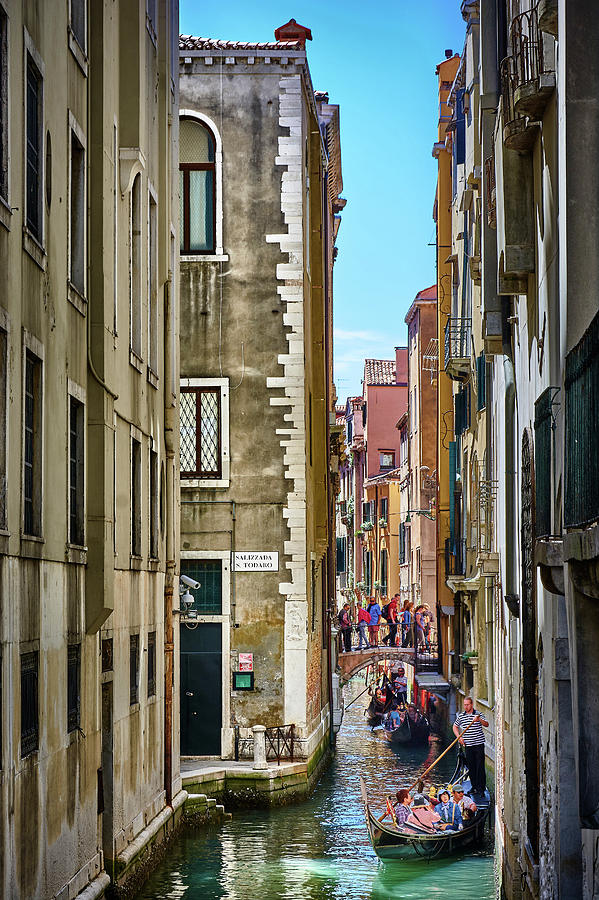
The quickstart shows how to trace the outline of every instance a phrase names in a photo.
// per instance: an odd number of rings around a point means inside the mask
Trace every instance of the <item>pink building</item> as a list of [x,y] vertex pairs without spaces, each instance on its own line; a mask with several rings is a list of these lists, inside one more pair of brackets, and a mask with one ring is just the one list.
[[396,468],[399,464],[399,435],[395,425],[407,409],[408,399],[408,347],[396,347],[396,360],[365,359],[363,390],[363,429],[365,449],[365,465],[364,478],[371,478]]

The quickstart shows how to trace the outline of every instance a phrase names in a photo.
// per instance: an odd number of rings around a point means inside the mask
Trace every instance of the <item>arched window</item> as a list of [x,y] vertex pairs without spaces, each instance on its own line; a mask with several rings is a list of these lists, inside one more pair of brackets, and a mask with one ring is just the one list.
[[180,123],[180,195],[181,201],[180,222],[181,254],[186,255],[215,253],[216,226],[215,141],[213,134],[202,122],[189,118],[181,118]]

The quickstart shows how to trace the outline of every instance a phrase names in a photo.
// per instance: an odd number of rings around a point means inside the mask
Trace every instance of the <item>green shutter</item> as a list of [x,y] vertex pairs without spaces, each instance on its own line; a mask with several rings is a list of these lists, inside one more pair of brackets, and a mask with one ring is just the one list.
[[456,470],[457,457],[456,452],[456,441],[449,442],[449,503],[450,525],[450,539],[453,545],[455,534],[455,492]]

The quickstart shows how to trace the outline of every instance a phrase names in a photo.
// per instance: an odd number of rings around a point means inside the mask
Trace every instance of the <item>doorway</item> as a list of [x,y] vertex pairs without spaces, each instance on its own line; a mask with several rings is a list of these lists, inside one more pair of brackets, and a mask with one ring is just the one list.
[[181,705],[181,754],[185,756],[221,756],[222,706],[222,623],[200,623],[193,629],[181,623],[180,634]]

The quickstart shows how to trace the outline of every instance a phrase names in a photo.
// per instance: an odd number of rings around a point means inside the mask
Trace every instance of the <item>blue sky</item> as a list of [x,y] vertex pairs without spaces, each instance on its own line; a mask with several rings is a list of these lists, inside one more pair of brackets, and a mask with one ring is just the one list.
[[461,52],[465,35],[459,0],[399,0],[367,4],[353,0],[326,2],[302,0],[289,5],[267,1],[228,0],[214,5],[191,0],[180,0],[180,32],[229,40],[265,41],[274,39],[274,28],[293,18],[312,29],[313,41],[307,44],[309,64],[315,89],[329,91],[330,101],[340,105],[341,141],[345,207],[338,239],[339,256],[335,265],[335,379],[340,403],[350,394],[360,394],[364,357],[393,358],[395,345],[406,344],[405,315],[416,293],[435,282],[434,232],[432,213],[437,168],[431,154],[438,118],[435,65],[444,59],[445,49]]

